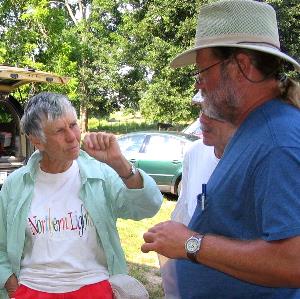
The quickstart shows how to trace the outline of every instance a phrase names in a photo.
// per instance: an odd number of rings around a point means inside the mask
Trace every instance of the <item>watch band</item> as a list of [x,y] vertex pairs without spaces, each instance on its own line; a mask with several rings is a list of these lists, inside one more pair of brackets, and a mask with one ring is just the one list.
[[187,257],[194,263],[198,263],[197,258],[196,257],[197,253],[191,253],[187,252]]
[[123,179],[126,180],[133,176],[137,171],[136,166],[135,168],[134,164],[130,163],[131,165],[131,167],[129,175],[125,177],[123,176],[119,176]]

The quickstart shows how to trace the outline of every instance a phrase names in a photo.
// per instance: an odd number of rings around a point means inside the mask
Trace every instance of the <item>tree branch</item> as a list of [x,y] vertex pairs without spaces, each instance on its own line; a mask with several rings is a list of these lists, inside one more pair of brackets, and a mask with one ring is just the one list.
[[80,13],[83,19],[84,17],[85,19],[84,12],[82,2],[82,0],[78,0],[78,5]]
[[68,2],[68,0],[65,0],[65,5],[67,9],[69,14],[75,25],[77,25],[78,22],[77,21]]

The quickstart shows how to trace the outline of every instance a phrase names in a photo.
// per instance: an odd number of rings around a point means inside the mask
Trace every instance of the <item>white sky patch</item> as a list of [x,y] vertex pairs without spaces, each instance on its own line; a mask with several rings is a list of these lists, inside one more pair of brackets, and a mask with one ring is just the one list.
[[118,11],[122,13],[129,11],[130,11],[130,12],[134,10],[133,6],[130,4],[121,4],[120,6],[119,4]]
[[134,68],[131,66],[126,65],[122,67],[121,67],[118,72],[120,75],[124,76],[130,73],[130,70],[131,72]]

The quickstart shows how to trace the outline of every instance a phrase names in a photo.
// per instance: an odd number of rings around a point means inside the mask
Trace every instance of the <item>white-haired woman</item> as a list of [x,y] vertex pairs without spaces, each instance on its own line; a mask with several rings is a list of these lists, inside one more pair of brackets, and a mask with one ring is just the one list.
[[0,287],[4,298],[29,299],[56,299],[60,298],[71,299],[109,299],[113,298],[112,289],[108,281],[109,275],[126,272],[126,265],[116,226],[117,218],[129,218],[137,220],[153,216],[158,210],[162,201],[162,197],[153,179],[140,170],[136,170],[123,156],[114,135],[105,133],[91,133],[86,135],[83,142],[84,151],[80,149],[80,131],[77,121],[76,111],[66,96],[54,93],[42,93],[33,97],[26,106],[21,127],[37,150],[30,158],[27,165],[12,173],[3,185],[0,196]]

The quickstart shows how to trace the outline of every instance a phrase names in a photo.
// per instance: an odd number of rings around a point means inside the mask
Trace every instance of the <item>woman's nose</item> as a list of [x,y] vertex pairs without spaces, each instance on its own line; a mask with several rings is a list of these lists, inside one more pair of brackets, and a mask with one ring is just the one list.
[[74,139],[75,138],[76,138],[75,134],[72,129],[68,128],[70,129],[67,129],[66,134],[66,140],[69,141],[73,141]]

